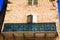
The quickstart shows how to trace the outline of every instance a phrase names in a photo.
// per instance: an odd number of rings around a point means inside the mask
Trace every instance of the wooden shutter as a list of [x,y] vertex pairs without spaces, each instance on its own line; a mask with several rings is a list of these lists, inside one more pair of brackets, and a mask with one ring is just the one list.
[[32,23],[33,16],[32,15],[28,15],[27,18],[27,23]]

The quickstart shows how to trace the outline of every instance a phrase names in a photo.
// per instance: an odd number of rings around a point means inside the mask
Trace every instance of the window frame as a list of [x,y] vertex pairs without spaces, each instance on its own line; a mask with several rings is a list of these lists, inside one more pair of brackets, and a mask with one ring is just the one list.
[[[38,0],[34,1],[36,0],[31,0],[31,1],[28,0],[28,6],[29,5],[32,5],[30,6],[34,5],[38,5]],[[29,1],[30,3],[32,4],[29,4]]]

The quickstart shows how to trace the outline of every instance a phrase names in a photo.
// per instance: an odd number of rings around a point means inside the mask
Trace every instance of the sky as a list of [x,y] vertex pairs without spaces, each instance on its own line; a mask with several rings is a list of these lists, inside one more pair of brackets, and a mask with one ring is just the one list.
[[58,12],[59,22],[60,24],[60,0],[58,0]]
[[2,10],[3,0],[0,0],[0,12]]
[[[60,0],[58,0],[58,11],[59,23],[60,21],[60,6],[59,8],[60,4]],[[5,0],[0,0],[0,12],[2,9],[3,1]]]

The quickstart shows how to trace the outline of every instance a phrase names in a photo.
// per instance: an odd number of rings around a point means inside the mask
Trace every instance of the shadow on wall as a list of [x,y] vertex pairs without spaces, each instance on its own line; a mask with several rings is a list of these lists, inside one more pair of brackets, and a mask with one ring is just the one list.
[[[2,1],[0,0],[0,6],[1,6],[0,9],[1,9],[0,14],[0,33],[1,31],[1,30],[4,20],[6,10],[7,6],[7,4],[8,0],[4,0]],[[1,5],[1,4],[2,4],[3,5]]]

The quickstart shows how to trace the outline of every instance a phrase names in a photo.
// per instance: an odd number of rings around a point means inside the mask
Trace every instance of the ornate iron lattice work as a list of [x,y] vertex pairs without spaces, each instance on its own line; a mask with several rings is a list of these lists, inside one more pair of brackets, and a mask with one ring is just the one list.
[[56,24],[54,23],[6,23],[4,24],[4,28],[3,32],[25,32],[23,31],[28,32],[55,32],[56,30]]

